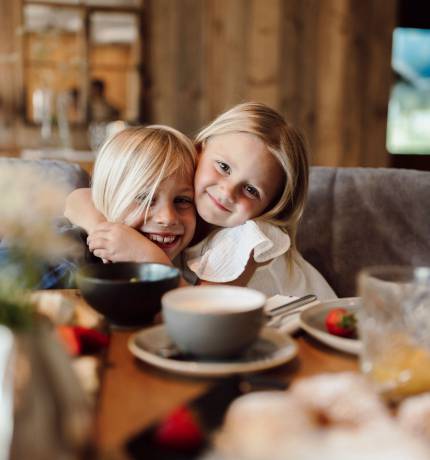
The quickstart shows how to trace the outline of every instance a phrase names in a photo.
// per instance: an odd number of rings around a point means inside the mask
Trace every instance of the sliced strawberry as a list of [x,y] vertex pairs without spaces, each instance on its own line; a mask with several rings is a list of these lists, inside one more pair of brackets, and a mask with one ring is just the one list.
[[193,413],[185,406],[180,406],[167,416],[165,420],[159,425],[155,433],[155,440],[161,445],[173,449],[188,451],[194,450],[201,446],[204,440],[204,436]]

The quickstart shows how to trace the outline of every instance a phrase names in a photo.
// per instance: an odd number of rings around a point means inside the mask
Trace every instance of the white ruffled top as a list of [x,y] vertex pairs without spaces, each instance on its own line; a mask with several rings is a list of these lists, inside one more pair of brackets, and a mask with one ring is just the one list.
[[185,264],[199,279],[216,283],[227,283],[235,280],[242,274],[251,256],[259,264],[247,286],[262,291],[269,297],[277,294],[297,296],[308,294],[316,294],[320,300],[335,298],[336,295],[318,271],[303,259],[301,255],[295,251],[291,265],[286,256],[291,244],[290,237],[279,228],[266,222],[250,220],[239,226],[216,230],[195,246],[188,248],[185,252]]

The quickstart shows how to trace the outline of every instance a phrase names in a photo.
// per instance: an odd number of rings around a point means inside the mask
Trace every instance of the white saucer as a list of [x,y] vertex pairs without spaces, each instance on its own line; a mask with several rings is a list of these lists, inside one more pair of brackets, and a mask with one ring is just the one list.
[[128,347],[132,354],[143,361],[165,370],[187,375],[211,377],[219,377],[234,374],[261,371],[280,365],[289,361],[297,354],[297,347],[294,341],[288,336],[270,328],[263,328],[259,338],[244,354],[236,359],[215,361],[203,361],[170,358],[162,356],[162,351],[172,346],[164,325],[160,325],[142,330],[131,336],[128,343]]
[[341,298],[326,302],[321,303],[304,311],[300,315],[300,325],[307,333],[325,344],[341,351],[353,354],[359,354],[362,346],[361,341],[357,339],[346,338],[330,334],[326,331],[325,324],[325,318],[329,311],[334,308],[343,308],[355,313],[359,311],[361,304],[361,298],[357,297]]

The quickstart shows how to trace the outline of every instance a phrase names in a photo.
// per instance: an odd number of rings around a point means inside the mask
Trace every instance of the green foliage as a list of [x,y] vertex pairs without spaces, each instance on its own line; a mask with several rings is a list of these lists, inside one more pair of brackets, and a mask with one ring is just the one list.
[[66,191],[53,176],[33,165],[22,162],[17,164],[13,163],[3,164],[0,170],[0,238],[7,251],[2,259],[0,275],[0,323],[14,330],[21,330],[31,326],[34,308],[30,300],[30,293],[38,288],[42,275],[45,271],[47,264],[65,255],[69,245],[61,235],[56,234],[53,224],[54,219],[62,213]]
[[41,265],[38,257],[25,249],[18,246],[12,246],[9,251],[8,256],[8,265],[2,268],[0,282],[0,323],[15,331],[20,331],[31,328],[34,308],[29,298],[31,290],[35,287],[40,277],[40,269]]
[[32,324],[33,313],[34,309],[33,305],[27,300],[20,296],[14,295],[3,295],[4,293],[0,291],[0,323],[15,331],[22,331],[30,328]]

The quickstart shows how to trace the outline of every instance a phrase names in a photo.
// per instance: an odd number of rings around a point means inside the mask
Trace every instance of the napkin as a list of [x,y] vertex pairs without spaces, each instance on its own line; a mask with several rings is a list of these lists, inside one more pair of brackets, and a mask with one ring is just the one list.
[[[277,326],[272,326],[277,330],[285,333],[292,334],[297,331],[300,327],[300,322],[299,317],[301,312],[307,310],[307,309],[319,304],[320,300],[316,300],[297,308],[295,312],[285,317]],[[295,296],[290,296],[276,295],[269,298],[266,303],[265,308],[266,313],[279,306],[287,304],[299,298]]]

